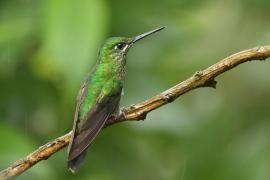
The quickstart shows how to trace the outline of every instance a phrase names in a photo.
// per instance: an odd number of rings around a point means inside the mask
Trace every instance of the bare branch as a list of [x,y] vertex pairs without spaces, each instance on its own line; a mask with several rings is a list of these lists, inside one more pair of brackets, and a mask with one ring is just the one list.
[[[202,87],[209,87],[216,88],[216,83],[215,78],[219,75],[233,68],[242,63],[254,60],[264,60],[270,56],[270,45],[268,46],[263,46],[250,49],[234,54],[205,69],[201,71],[197,71],[194,75],[184,81],[165,91],[145,101],[122,109],[122,111],[118,117],[112,117],[107,121],[106,127],[120,122],[127,121],[135,120],[136,121],[145,119],[147,114],[152,111],[168,103],[170,103],[180,96],[194,89]],[[40,161],[48,159],[52,155],[63,148],[68,145],[70,138],[71,131],[63,136],[60,137],[40,147],[35,151],[31,153],[25,158],[17,161],[7,168],[0,172],[0,179],[8,179],[13,178],[17,176],[33,166]]]

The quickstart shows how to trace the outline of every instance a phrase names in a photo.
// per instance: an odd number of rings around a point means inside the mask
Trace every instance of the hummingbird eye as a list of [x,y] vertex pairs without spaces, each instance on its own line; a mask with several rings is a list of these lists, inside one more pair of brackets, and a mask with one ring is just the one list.
[[122,50],[125,46],[127,44],[122,43],[118,43],[120,44],[115,45],[114,49],[118,50]]

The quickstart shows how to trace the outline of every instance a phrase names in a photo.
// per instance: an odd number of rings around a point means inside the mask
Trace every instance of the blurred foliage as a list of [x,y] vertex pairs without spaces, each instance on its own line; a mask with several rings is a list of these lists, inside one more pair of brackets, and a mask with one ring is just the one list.
[[[137,44],[129,53],[125,91],[121,104],[125,106],[144,100],[174,85],[200,69],[204,68],[233,53],[247,48],[270,43],[269,0],[231,0],[227,1],[171,0],[162,1],[86,0],[69,1],[59,0],[0,0],[0,7],[0,166],[1,170],[14,161],[23,157],[44,143],[69,131],[72,126],[76,94],[84,77],[96,60],[99,47],[106,38],[112,36],[133,36],[154,28],[165,25],[167,29]],[[39,163],[17,179],[90,179],[97,180],[126,179],[195,180],[199,179],[214,180],[265,180],[270,179],[270,117],[269,113],[270,105],[270,61],[244,64],[219,77],[217,90],[209,89],[201,89],[188,93],[175,102],[149,114],[146,121],[125,123],[113,126],[103,131],[89,151],[87,160],[78,175],[73,175],[66,170],[66,150],[61,151],[46,161]]]

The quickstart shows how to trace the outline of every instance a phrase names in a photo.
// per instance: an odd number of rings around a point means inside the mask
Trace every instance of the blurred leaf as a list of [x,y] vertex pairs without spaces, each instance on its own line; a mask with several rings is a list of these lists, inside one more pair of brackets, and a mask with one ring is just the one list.
[[53,0],[48,0],[45,4],[43,11],[44,14],[42,26],[43,27],[42,34],[42,46],[38,53],[36,59],[32,60],[34,72],[43,77],[54,80],[59,80],[55,82],[65,85],[63,88],[71,92],[78,87],[78,82],[82,81],[82,78],[96,60],[98,52],[97,50],[106,31],[107,20],[108,12],[106,4],[103,0],[98,1],[92,0],[89,1],[85,0],[70,1],[60,0],[57,1]]
[[36,10],[35,6],[39,3],[31,0],[29,1],[19,1],[15,4],[11,0],[10,2],[6,1],[0,8],[0,64],[1,62],[0,69],[0,75],[9,75],[14,73],[14,71],[18,65],[18,62],[22,60],[20,56],[23,52],[29,48],[29,44],[31,44],[31,40],[29,40],[35,31],[36,29],[34,22],[36,18]]

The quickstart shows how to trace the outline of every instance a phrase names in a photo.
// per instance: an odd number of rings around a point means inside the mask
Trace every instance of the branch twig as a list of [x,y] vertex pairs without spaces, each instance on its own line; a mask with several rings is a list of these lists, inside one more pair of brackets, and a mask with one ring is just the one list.
[[[106,127],[113,124],[125,121],[135,120],[136,121],[145,119],[147,114],[152,111],[168,103],[173,102],[177,98],[185,93],[197,88],[204,87],[209,87],[216,88],[216,83],[215,78],[219,75],[233,68],[242,63],[254,60],[264,60],[270,56],[270,45],[253,48],[239,52],[228,57],[202,71],[198,71],[192,76],[184,81],[169,89],[143,102],[122,109],[121,114],[117,117],[113,117],[107,122]],[[17,176],[33,166],[40,161],[48,159],[52,155],[68,145],[70,138],[70,132],[40,147],[35,151],[31,153],[25,158],[17,161],[11,165],[7,168],[0,172],[0,179],[6,179],[13,178]]]

